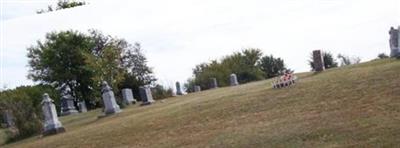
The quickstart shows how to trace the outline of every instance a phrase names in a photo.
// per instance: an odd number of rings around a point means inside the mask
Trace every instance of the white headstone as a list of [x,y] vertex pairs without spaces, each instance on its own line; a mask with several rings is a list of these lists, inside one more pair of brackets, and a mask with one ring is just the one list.
[[183,95],[183,93],[181,89],[180,84],[179,82],[176,82],[176,95]]
[[124,88],[126,89],[122,89],[122,93],[123,99],[125,104],[130,105],[128,104],[136,103],[136,101],[133,96],[132,90],[128,88]]
[[52,99],[51,99],[47,93],[46,92],[43,96],[43,99],[41,103],[44,117],[44,126],[43,135],[48,135],[55,134],[63,132],[65,132],[65,130],[58,118],[56,109]]
[[139,93],[141,97],[143,103],[141,104],[143,105],[147,105],[152,103],[155,102],[152,96],[151,90],[149,86],[147,85],[145,86],[141,86],[139,89]]
[[200,92],[201,91],[201,87],[199,85],[195,85],[194,88],[194,92]]
[[236,74],[231,74],[230,77],[230,85],[233,86],[239,85],[239,83],[238,83]]
[[113,92],[110,86],[109,87],[106,81],[103,81],[102,88],[102,97],[104,105],[104,113],[107,115],[121,112],[121,110],[119,106],[116,102],[116,100]]
[[210,84],[210,89],[218,88],[218,86],[217,79],[215,78],[211,78],[210,81],[211,81]]
[[6,127],[13,127],[15,125],[14,120],[14,118],[10,110],[5,110],[3,113],[3,119],[5,123]]
[[87,109],[85,101],[82,101],[78,103],[79,110],[81,113],[86,112],[87,112]]

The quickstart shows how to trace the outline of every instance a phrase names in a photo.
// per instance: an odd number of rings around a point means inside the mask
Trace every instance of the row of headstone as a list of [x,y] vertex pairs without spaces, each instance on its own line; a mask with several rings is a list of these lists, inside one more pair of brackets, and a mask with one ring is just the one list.
[[[58,118],[56,108],[53,101],[46,92],[43,96],[42,105],[42,110],[44,117],[43,136],[50,135],[65,132],[65,128],[62,125]],[[116,102],[115,96],[113,92],[111,87],[109,86],[107,82],[103,81],[102,86],[101,92],[104,105],[104,114],[109,115],[121,112],[122,111],[119,106]],[[139,90],[143,101],[143,105],[147,105],[155,102],[152,96],[151,91],[149,86],[142,86]],[[61,114],[71,113],[71,110],[75,110],[74,109],[69,101],[71,100],[71,96],[69,96],[66,90],[63,94],[64,103],[63,105]],[[132,90],[128,89],[123,89],[122,92],[125,103],[133,103],[137,101],[133,97]],[[83,101],[78,103],[80,109],[82,113],[87,111],[85,102]],[[5,120],[8,121],[10,120]]]
[[[230,86],[235,86],[239,85],[236,74],[231,74],[229,78],[230,84]],[[209,88],[211,89],[215,89],[218,88],[218,83],[216,78],[210,78]],[[199,92],[201,91],[201,87],[199,85],[195,85],[194,88],[194,92]]]

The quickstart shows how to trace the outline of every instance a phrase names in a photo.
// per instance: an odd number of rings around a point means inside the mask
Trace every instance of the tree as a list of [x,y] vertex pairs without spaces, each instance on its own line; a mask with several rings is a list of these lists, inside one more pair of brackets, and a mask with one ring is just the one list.
[[[335,58],[334,60],[333,54],[332,54],[329,52],[323,52],[322,55],[323,53],[323,57],[325,69],[328,69],[338,67],[338,63],[337,63]],[[311,52],[311,56],[309,61],[308,61],[312,71],[313,69],[314,71],[315,67],[314,69],[313,56]]]
[[[48,33],[44,42],[38,41],[36,46],[28,48],[29,65],[31,68],[28,77],[34,81],[38,81],[44,84],[50,84],[58,88],[67,85],[71,88],[74,97],[80,100],[85,100],[89,108],[95,107],[95,102],[100,102],[100,85],[102,81],[107,81],[111,87],[115,90],[121,87],[132,86],[137,93],[139,85],[149,84],[155,81],[155,79],[150,68],[146,64],[146,59],[138,42],[133,46],[124,40],[107,35],[103,35],[100,31],[90,29],[88,34],[81,33],[76,31],[65,31]],[[120,91],[116,91],[116,95],[120,95]]]
[[269,55],[271,56],[265,56],[260,60],[259,65],[262,71],[264,72],[265,78],[270,78],[275,77],[282,74],[286,69],[283,59],[279,58],[274,58],[273,55]]
[[79,6],[85,5],[87,4],[83,1],[77,1],[63,0],[59,0],[55,8],[53,8],[50,4],[47,9],[47,10],[42,9],[37,11],[36,13],[38,14],[47,13],[45,12],[50,12],[63,9],[71,8]]
[[362,58],[356,57],[351,57],[341,54],[338,55],[338,60],[339,58],[341,62],[341,66],[356,64],[360,63],[361,59]]

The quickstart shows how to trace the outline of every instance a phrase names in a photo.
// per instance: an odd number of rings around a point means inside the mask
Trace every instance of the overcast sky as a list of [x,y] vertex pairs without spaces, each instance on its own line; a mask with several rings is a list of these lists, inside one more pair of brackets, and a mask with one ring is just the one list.
[[92,28],[100,30],[104,33],[126,39],[129,43],[140,42],[145,51],[150,66],[154,68],[155,73],[160,83],[173,86],[175,81],[183,82],[192,75],[192,68],[197,64],[221,57],[244,48],[260,48],[266,54],[271,54],[284,59],[287,67],[293,69],[297,72],[310,71],[307,61],[312,50],[321,49],[337,54],[341,53],[352,56],[360,56],[364,62],[373,59],[380,53],[384,52],[388,54],[390,50],[388,42],[389,38],[388,31],[390,27],[400,25],[400,0],[281,0],[277,1],[257,0],[236,1],[232,0],[203,0],[199,1],[183,0],[91,0],[88,5],[44,14],[36,14],[36,10],[45,8],[50,4],[56,4],[55,0],[1,0],[1,66],[0,85],[12,88],[17,86],[35,84],[27,79],[28,67],[27,68],[26,48],[35,44],[36,40],[43,39],[47,32],[72,29],[84,32]]

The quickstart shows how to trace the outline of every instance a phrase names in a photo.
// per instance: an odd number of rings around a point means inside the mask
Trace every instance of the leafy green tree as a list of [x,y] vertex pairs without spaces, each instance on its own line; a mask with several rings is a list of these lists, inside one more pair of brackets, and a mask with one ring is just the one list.
[[[338,67],[338,62],[337,64],[336,60],[330,52],[322,52],[323,56],[324,63],[325,69],[329,69],[331,68]],[[313,70],[316,68],[314,66],[312,53],[311,52],[311,56],[309,61],[308,61],[312,71]]]
[[[138,87],[145,84],[150,84],[156,80],[152,74],[151,68],[146,65],[146,59],[139,44],[131,45],[123,39],[113,37],[104,35],[99,31],[95,30],[90,30],[88,34],[72,31],[65,31],[48,33],[44,41],[38,41],[36,46],[28,47],[28,54],[30,69],[28,77],[35,81],[38,81],[44,84],[50,84],[58,88],[67,85],[71,88],[73,94],[77,99],[86,101],[90,109],[96,106],[95,102],[101,103],[100,98],[100,85],[102,81],[107,81],[114,90],[123,87],[131,87],[138,95]],[[120,95],[120,91],[116,91],[116,95]]]
[[86,2],[82,1],[77,1],[63,0],[59,0],[55,8],[53,8],[50,4],[47,9],[48,10],[42,9],[37,11],[36,13],[38,14],[47,13],[45,12],[50,12],[63,9],[71,8],[79,6],[86,5]]
[[260,69],[264,72],[265,78],[270,78],[275,77],[282,74],[283,72],[287,70],[284,63],[283,59],[279,58],[274,58],[273,55],[269,55],[271,56],[266,56],[262,57],[259,63]]

